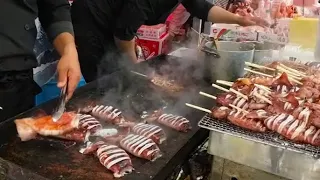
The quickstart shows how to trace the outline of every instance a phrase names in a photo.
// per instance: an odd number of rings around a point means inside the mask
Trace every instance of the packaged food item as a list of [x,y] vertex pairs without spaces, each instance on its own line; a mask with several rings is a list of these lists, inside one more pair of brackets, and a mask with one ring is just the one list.
[[156,39],[160,39],[166,32],[167,28],[165,24],[157,24],[159,25],[149,26],[143,25],[138,29],[137,34],[139,38],[143,38]]
[[210,37],[212,37],[215,39],[227,41],[236,41],[240,39],[246,41],[255,41],[257,38],[257,33],[253,31],[248,31],[248,29],[244,30],[242,30],[240,26],[234,25],[216,24],[215,24],[211,26]]
[[138,52],[138,60],[141,61],[147,60],[151,58],[159,55],[168,53],[168,52],[170,48],[168,41],[169,34],[164,34],[160,39],[156,39],[144,38],[142,37],[136,38],[136,44]]

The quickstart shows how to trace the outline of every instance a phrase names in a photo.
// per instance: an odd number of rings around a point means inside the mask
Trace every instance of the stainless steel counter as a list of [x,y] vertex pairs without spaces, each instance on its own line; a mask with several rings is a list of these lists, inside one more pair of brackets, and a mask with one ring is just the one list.
[[206,116],[199,122],[199,126],[211,130],[210,135],[208,153],[231,161],[286,178],[296,180],[320,180],[320,161],[318,152],[319,148],[308,145],[300,145],[281,139],[276,139],[276,135],[271,133],[255,133],[244,130],[226,122],[219,122],[207,116]]

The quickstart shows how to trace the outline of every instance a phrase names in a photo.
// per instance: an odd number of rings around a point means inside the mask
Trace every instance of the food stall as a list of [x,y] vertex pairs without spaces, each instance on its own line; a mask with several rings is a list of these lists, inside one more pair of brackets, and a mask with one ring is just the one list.
[[[311,180],[320,178],[319,144],[315,143],[320,133],[315,116],[317,112],[312,106],[318,104],[315,92],[319,91],[317,87],[306,85],[306,82],[314,77],[318,77],[318,64],[313,55],[318,40],[318,19],[307,17],[301,17],[303,14],[296,13],[292,19],[286,12],[278,10],[286,6],[291,6],[297,4],[285,4],[274,0],[269,9],[276,9],[275,14],[282,17],[273,17],[270,22],[276,22],[271,29],[249,28],[240,27],[236,25],[216,24],[211,26],[210,37],[205,37],[200,47],[204,52],[204,57],[207,62],[211,63],[208,71],[211,76],[212,87],[216,89],[216,93],[199,92],[199,98],[204,97],[213,100],[212,105],[208,106],[200,104],[188,103],[188,107],[208,113],[198,122],[199,126],[210,131],[208,153],[214,156],[211,173],[211,179],[252,180],[281,180],[285,179],[302,180],[306,179]],[[293,95],[299,102],[296,109],[311,108],[311,115],[301,120],[294,110],[289,111],[280,108],[288,105],[287,94]],[[273,83],[280,82],[281,77],[284,73],[288,75],[288,81],[292,85],[301,89],[284,92],[278,92]],[[312,97],[302,97],[302,92],[306,87],[308,93],[314,89]],[[256,102],[263,103],[269,108],[252,109]],[[264,116],[257,117],[253,116],[253,112],[267,112]],[[251,89],[253,85],[261,91],[257,94]],[[309,103],[303,104],[304,99],[309,99]],[[277,99],[285,104],[279,105]],[[222,69],[225,71],[219,73],[215,72]],[[267,79],[270,84],[263,84]],[[259,78],[265,79],[258,83]],[[269,109],[275,107],[274,112]],[[246,92],[246,87],[251,90]],[[249,44],[254,45],[251,49]]]

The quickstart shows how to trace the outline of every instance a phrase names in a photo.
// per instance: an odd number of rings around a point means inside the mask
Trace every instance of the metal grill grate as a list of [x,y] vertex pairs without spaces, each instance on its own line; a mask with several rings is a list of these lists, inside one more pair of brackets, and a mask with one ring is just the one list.
[[258,133],[243,129],[243,128],[235,126],[227,121],[218,120],[211,117],[207,114],[202,118],[198,124],[201,127],[210,130],[230,135],[242,138],[253,141],[272,146],[300,153],[303,153],[314,157],[315,158],[320,158],[320,147],[316,147],[311,145],[299,144],[284,139],[278,134],[270,131],[265,133]]

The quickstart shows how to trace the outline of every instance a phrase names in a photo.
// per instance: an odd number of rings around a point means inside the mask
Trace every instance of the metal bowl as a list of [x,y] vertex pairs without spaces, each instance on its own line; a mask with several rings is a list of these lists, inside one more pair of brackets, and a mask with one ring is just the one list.
[[[205,72],[205,77],[209,79],[212,83],[220,79],[224,80],[231,81],[243,76],[245,73],[244,69],[245,67],[245,62],[252,62],[254,54],[254,42],[241,42],[221,41],[216,42],[217,47],[217,51],[218,57],[216,54],[208,53],[208,50],[204,54]],[[214,42],[207,42],[204,47],[208,48],[213,47],[212,44]]]

